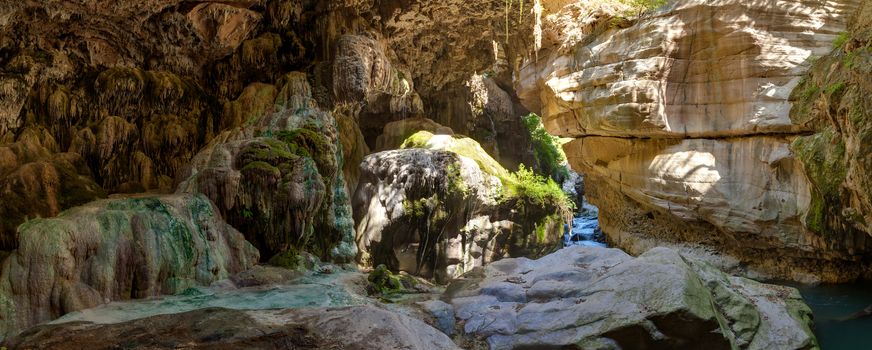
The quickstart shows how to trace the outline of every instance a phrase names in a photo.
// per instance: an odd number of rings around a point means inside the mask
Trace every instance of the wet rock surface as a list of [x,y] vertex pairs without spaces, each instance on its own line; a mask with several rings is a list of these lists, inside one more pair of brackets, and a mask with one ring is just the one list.
[[4,261],[0,278],[0,335],[7,336],[30,326],[57,318],[67,313],[97,306],[110,301],[142,298],[178,293],[198,285],[207,285],[246,270],[258,261],[258,252],[240,233],[224,222],[211,202],[202,195],[169,196],[103,200],[67,211],[56,218],[32,220],[19,228],[21,245]]

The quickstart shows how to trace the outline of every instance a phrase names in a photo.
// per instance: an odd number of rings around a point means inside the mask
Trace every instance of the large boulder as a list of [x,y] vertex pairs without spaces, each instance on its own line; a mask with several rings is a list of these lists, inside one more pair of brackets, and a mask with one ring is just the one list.
[[[553,32],[572,32],[581,21],[586,25],[572,35],[551,33],[536,62],[532,60],[519,71],[518,93],[525,105],[543,116],[545,126],[556,135],[578,139],[565,148],[572,167],[584,173],[591,186],[589,200],[603,209],[604,232],[613,243],[638,255],[654,245],[691,243],[711,246],[763,274],[787,279],[841,281],[863,276],[872,241],[848,229],[831,235],[821,228],[823,201],[815,198],[819,185],[809,181],[801,158],[825,158],[826,152],[816,152],[812,146],[829,143],[826,135],[805,143],[806,147],[791,147],[795,140],[813,130],[809,124],[791,119],[791,92],[798,86],[814,60],[832,50],[833,43],[861,1],[845,0],[821,4],[798,4],[790,9],[772,2],[673,0],[646,15],[627,21],[619,19],[620,13],[595,5],[579,14],[577,6],[552,7],[545,28]],[[847,217],[860,218],[859,205],[850,204]],[[825,174],[820,165],[822,177],[840,177],[838,170]]]
[[75,322],[37,327],[7,341],[9,349],[68,349],[72,347],[86,349],[116,349],[119,345],[128,348],[173,349],[181,347],[189,349],[247,348],[266,349],[274,348],[359,349],[414,349],[418,350],[459,349],[449,337],[421,321],[396,313],[372,306],[357,306],[342,308],[313,308],[245,311],[214,308],[197,310],[179,314],[163,315],[114,324],[98,324],[86,322]]
[[491,349],[548,348],[566,347],[589,349],[814,349],[818,345],[811,329],[811,312],[795,288],[763,284],[745,278],[729,276],[710,265],[684,256],[667,248],[655,248],[636,259],[617,249],[591,247],[570,247],[537,260],[521,258],[501,260],[469,273],[449,286],[444,297],[455,307],[456,316],[466,335],[486,342]]
[[170,196],[103,200],[65,211],[55,218],[31,220],[19,228],[19,246],[3,263],[0,279],[0,337],[7,336],[27,327],[54,319],[70,312],[93,307],[111,301],[143,298],[179,293],[193,286],[209,284],[246,270],[258,261],[258,252],[240,233],[224,222],[213,204],[203,195],[174,195]]
[[553,193],[538,192],[534,195],[517,189],[526,189],[514,175],[502,167],[473,140],[449,135],[434,135],[427,132],[419,132],[408,139],[404,149],[378,153],[366,157],[361,165],[361,179],[353,202],[358,235],[359,261],[366,265],[384,264],[390,268],[444,281],[457,277],[473,268],[508,256],[538,256],[557,248],[568,213],[566,197],[552,181],[549,188],[541,177],[537,189],[552,188]]

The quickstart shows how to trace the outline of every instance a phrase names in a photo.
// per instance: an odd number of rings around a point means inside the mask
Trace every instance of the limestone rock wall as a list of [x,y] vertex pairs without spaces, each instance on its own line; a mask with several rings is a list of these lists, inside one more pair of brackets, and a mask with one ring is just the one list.
[[[354,235],[346,186],[342,172],[343,155],[335,118],[332,114],[321,110],[315,101],[304,73],[292,72],[280,80],[281,85],[274,101],[264,100],[270,111],[246,120],[244,125],[220,134],[192,160],[188,178],[178,187],[181,193],[203,193],[213,201],[229,222],[245,234],[246,238],[257,246],[265,260],[292,251],[309,250],[322,257],[349,261],[354,255],[352,243]],[[276,90],[272,87],[260,86],[261,89]]]
[[606,208],[600,215],[606,233],[616,245],[640,253],[654,244],[641,241],[684,243],[712,246],[760,269],[764,275],[806,280],[841,280],[862,277],[870,247],[866,235],[846,231],[826,233],[807,224],[809,217],[815,215],[817,183],[808,177],[802,157],[798,157],[795,142],[814,128],[790,119],[794,105],[789,98],[818,56],[827,55],[861,2],[853,0],[812,2],[750,1],[672,1],[638,19],[622,20],[612,8],[594,7],[584,10],[583,21],[570,22],[566,13],[578,13],[578,6],[552,7],[544,25],[546,41],[536,60],[527,60],[518,71],[516,87],[523,103],[543,116],[546,128],[558,135],[578,139],[565,147],[572,166],[602,189],[588,188],[592,202]]
[[150,297],[178,293],[196,285],[207,285],[248,269],[258,262],[258,252],[240,233],[224,222],[211,202],[202,195],[175,195],[98,201],[65,212],[56,218],[33,220],[20,227],[20,245],[3,263],[0,278],[0,337],[5,337],[30,326],[57,318],[67,313],[97,306],[110,301]]

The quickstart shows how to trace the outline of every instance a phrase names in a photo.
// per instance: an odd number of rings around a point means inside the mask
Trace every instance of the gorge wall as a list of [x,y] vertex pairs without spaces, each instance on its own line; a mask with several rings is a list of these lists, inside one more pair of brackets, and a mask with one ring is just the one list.
[[[672,1],[637,20],[625,21],[606,8],[588,9],[588,20],[575,36],[553,35],[536,59],[524,62],[516,86],[524,104],[543,115],[546,127],[555,134],[576,139],[565,147],[571,166],[585,173],[590,200],[601,207],[600,223],[611,242],[637,255],[656,245],[673,243],[685,247],[714,247],[724,253],[719,262],[748,274],[803,280],[839,281],[867,276],[872,231],[862,221],[868,190],[861,187],[868,175],[859,175],[868,157],[863,151],[862,128],[827,121],[818,105],[838,106],[828,96],[799,96],[793,91],[810,84],[806,76],[813,65],[825,75],[827,58],[848,27],[848,19],[860,9],[860,1],[787,2],[783,1],[722,1]],[[569,5],[546,16],[545,31],[572,32],[574,24],[566,21]],[[854,39],[840,55],[861,52],[858,62],[867,57],[863,39]],[[851,149],[827,154],[834,137]],[[850,93],[846,93],[840,115],[851,114]],[[838,181],[830,177],[831,166],[843,169]],[[805,145],[816,142],[823,150],[814,150]],[[863,86],[856,77],[844,83]],[[866,28],[855,23],[852,33]],[[867,120],[863,109],[856,119]],[[852,129],[834,136],[833,130]],[[858,76],[844,71],[844,79]],[[849,167],[853,176],[844,175]]]

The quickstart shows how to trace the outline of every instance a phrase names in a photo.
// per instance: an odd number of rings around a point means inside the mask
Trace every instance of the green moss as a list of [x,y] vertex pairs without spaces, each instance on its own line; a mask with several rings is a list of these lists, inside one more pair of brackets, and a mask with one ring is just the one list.
[[404,213],[416,219],[426,218],[428,212],[438,204],[438,200],[435,195],[428,198],[423,198],[415,200],[411,200],[407,199],[403,201]]
[[480,169],[486,173],[502,179],[506,178],[511,174],[494,159],[473,139],[457,135],[451,136],[443,135],[439,135],[439,141],[433,141],[434,135],[427,131],[419,131],[404,141],[400,148],[419,148],[448,151],[470,159],[474,161],[479,165]]
[[415,287],[417,283],[414,279],[408,276],[399,276],[394,274],[384,265],[378,265],[368,276],[368,282],[367,290],[370,295],[380,295],[384,296],[393,294],[406,292]]
[[429,132],[425,131],[419,131],[407,137],[400,147],[401,148],[427,148],[428,141],[432,138],[433,134]]
[[281,131],[277,133],[275,137],[288,145],[290,151],[301,156],[312,158],[315,162],[321,175],[326,178],[332,178],[338,170],[338,164],[336,158],[335,147],[329,139],[313,129],[305,127],[289,131]]
[[245,165],[241,170],[242,173],[251,173],[253,172],[263,174],[271,174],[277,177],[281,175],[281,171],[277,168],[273,166],[268,163],[261,161],[254,161]]
[[276,255],[272,257],[269,261],[270,265],[284,268],[293,270],[298,268],[301,264],[302,257],[300,255],[294,248],[285,252]]
[[840,189],[847,176],[845,156],[845,145],[840,136],[831,128],[827,127],[822,132],[809,136],[797,138],[792,144],[792,148],[804,165],[807,173],[815,187],[806,221],[806,226],[813,231],[821,233],[826,232],[826,226],[828,210],[840,201]]
[[[420,131],[405,140],[401,148],[419,148],[445,150],[476,161],[481,170],[500,179],[503,186],[503,192],[502,197],[504,201],[520,199],[518,205],[548,206],[570,208],[575,206],[554,180],[537,174],[531,169],[521,165],[518,172],[512,173],[504,168],[484,151],[477,142],[469,138],[459,136],[441,140],[437,142],[432,140],[435,135],[426,131]],[[469,190],[460,175],[458,167],[449,167],[448,172],[449,188],[459,193],[466,195]],[[557,142],[552,139],[548,142]],[[546,133],[547,137],[552,137]]]

